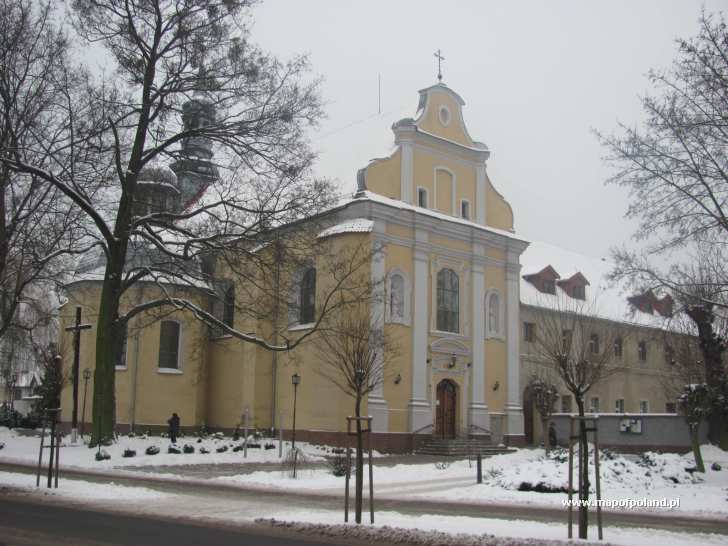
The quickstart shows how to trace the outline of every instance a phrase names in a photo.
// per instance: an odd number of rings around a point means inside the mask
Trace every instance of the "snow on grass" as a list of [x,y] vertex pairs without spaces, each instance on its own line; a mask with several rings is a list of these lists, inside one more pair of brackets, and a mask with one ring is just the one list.
[[81,500],[147,500],[168,497],[168,494],[141,487],[118,485],[111,482],[102,484],[70,479],[60,478],[58,489],[53,488],[47,489],[47,476],[41,476],[41,487],[37,488],[35,475],[4,472],[0,472],[0,487],[10,487],[21,490],[26,493],[56,496]]
[[[277,526],[283,526],[307,533],[325,534],[329,536],[342,536],[384,541],[395,544],[399,542],[443,546],[453,545],[484,546],[572,544],[566,541],[567,527],[562,523],[546,523],[523,520],[512,520],[463,516],[446,516],[430,514],[420,515],[407,515],[395,512],[376,512],[375,517],[375,531],[367,531],[372,528],[368,523],[368,513],[363,514],[365,525],[342,524],[342,513],[330,511],[294,511],[277,516],[274,520],[268,519],[257,521]],[[607,527],[604,531],[604,541],[599,544],[627,546],[639,546],[656,543],[662,546],[725,546],[726,536],[706,533],[679,533],[652,529]],[[588,537],[596,543],[597,535],[596,528],[590,528]],[[577,541],[582,545],[588,542]]]
[[[248,448],[246,459],[242,450],[235,452],[234,448],[243,444],[242,440],[233,441],[231,437],[208,437],[200,441],[195,437],[180,437],[176,445],[182,452],[185,443],[194,449],[194,453],[171,454],[166,452],[171,444],[168,438],[138,436],[132,437],[120,436],[116,442],[103,448],[110,456],[109,460],[95,461],[96,449],[90,449],[79,440],[77,445],[70,444],[70,435],[63,438],[61,450],[61,465],[85,468],[108,469],[117,467],[158,466],[240,463],[276,463],[282,461],[278,456],[278,441],[262,439],[254,442],[260,444],[260,448]],[[0,443],[6,444],[0,451],[0,459],[9,462],[37,462],[40,439],[39,433],[28,435],[28,431],[19,432],[0,426]],[[303,450],[308,461],[323,461],[328,448],[297,441],[297,447]],[[146,455],[146,449],[151,446],[159,447],[159,455]],[[123,457],[125,450],[136,451],[135,457]],[[266,443],[274,445],[274,449],[264,449]],[[284,442],[284,456],[290,443]],[[201,453],[201,447],[208,452]],[[226,448],[224,452],[217,451]]]

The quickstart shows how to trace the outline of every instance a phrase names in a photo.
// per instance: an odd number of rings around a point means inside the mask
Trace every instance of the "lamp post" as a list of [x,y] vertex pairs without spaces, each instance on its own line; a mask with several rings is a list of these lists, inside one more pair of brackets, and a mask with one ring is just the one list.
[[91,377],[92,373],[89,367],[83,370],[84,388],[84,392],[82,408],[81,429],[80,433],[81,437],[83,437],[85,425],[85,412],[87,392],[88,383]]
[[10,402],[11,414],[14,414],[15,388],[18,381],[18,377],[17,373],[13,373],[10,377]]
[[292,448],[295,452],[296,419],[297,392],[298,386],[301,380],[301,376],[297,373],[292,374],[292,384],[294,388],[294,398],[293,411],[292,434]]

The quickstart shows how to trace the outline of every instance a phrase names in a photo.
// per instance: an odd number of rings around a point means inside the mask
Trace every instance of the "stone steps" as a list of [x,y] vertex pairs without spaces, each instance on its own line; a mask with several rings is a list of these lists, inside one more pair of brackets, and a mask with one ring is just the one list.
[[420,446],[415,451],[416,454],[448,457],[462,457],[475,456],[479,453],[485,456],[495,455],[515,451],[504,446],[499,446],[493,445],[488,439],[464,438],[446,439],[433,437],[428,439]]

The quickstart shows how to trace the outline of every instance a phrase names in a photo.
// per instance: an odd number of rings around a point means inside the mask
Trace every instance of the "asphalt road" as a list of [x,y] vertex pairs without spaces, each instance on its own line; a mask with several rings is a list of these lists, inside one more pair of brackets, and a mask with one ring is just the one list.
[[352,542],[324,542],[308,537],[286,536],[279,532],[265,532],[261,529],[234,529],[192,524],[188,522],[155,519],[151,517],[115,514],[44,502],[40,503],[14,496],[0,496],[0,546],[165,546],[300,546],[333,545],[348,546]]

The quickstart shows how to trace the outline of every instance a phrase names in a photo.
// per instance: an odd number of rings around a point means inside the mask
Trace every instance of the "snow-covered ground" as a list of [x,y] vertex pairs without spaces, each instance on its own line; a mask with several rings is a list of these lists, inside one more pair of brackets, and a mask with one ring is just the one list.
[[[481,501],[559,507],[567,497],[568,475],[568,462],[562,454],[553,452],[548,457],[543,449],[522,449],[513,453],[494,456],[483,461],[484,484],[475,484],[475,466],[465,461],[455,461],[449,464],[402,464],[389,467],[376,467],[374,477],[377,493],[381,496],[402,498],[413,497],[476,502]],[[706,474],[689,473],[685,470],[694,464],[692,455],[661,454],[649,453],[640,462],[620,455],[602,458],[600,464],[602,498],[617,501],[629,499],[669,500],[679,499],[679,506],[675,510],[681,513],[709,516],[728,516],[728,453],[707,444],[702,450],[706,465]],[[218,478],[216,480],[284,489],[344,491],[344,478],[333,476],[326,468],[300,471],[296,480],[286,471],[262,471]],[[540,485],[541,489],[545,488],[564,491],[547,493],[529,490]],[[640,507],[641,511],[663,512],[668,508]],[[715,461],[723,467],[717,472],[710,468]],[[592,464],[590,468],[593,482],[594,470]],[[594,483],[592,483],[592,498],[594,498]],[[368,472],[364,480],[368,482]]]
[[[102,448],[110,455],[110,459],[99,461],[95,459],[97,449],[90,449],[79,440],[76,445],[70,444],[70,436],[65,436],[62,443],[60,459],[62,465],[85,468],[110,469],[118,467],[195,465],[207,464],[211,465],[230,463],[280,463],[278,444],[278,440],[249,440],[249,444],[253,443],[260,444],[259,448],[248,448],[246,458],[243,451],[232,451],[236,447],[240,447],[243,443],[242,439],[235,441],[229,436],[224,438],[208,437],[201,440],[195,437],[180,437],[176,444],[181,452],[185,444],[194,448],[194,453],[171,454],[166,452],[171,444],[168,438],[156,436],[147,437],[143,436],[120,436],[117,442]],[[11,462],[22,462],[37,461],[40,440],[39,436],[16,432],[5,427],[0,427],[0,444],[4,444],[4,448],[0,449],[0,460]],[[321,461],[329,449],[298,441],[296,447],[302,449],[308,461]],[[154,445],[160,450],[157,455],[146,455],[146,449]],[[135,457],[123,457],[125,450],[135,451]],[[283,457],[290,448],[290,442],[284,442]],[[273,449],[265,449],[265,444],[273,445]],[[208,453],[201,453],[202,448]],[[43,457],[48,457],[47,450]],[[224,452],[217,451],[226,448]]]

